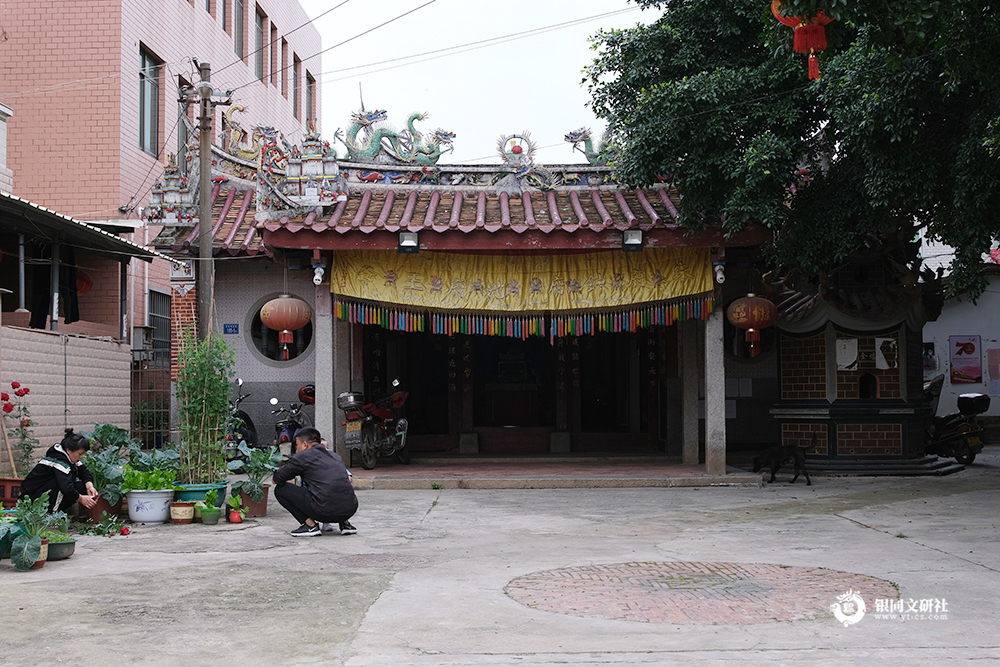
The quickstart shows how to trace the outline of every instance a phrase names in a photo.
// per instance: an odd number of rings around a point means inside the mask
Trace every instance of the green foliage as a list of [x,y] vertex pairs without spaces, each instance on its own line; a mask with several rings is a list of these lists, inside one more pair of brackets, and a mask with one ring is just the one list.
[[[54,523],[65,522],[65,514],[60,512],[55,516],[48,511],[49,492],[47,491],[34,500],[24,497],[19,499],[15,508],[15,518],[20,528],[20,533],[13,540],[10,547],[11,560],[18,571],[27,571],[39,559],[41,546],[41,535],[43,530]],[[10,524],[0,524],[0,551],[4,549],[5,533],[9,538],[11,534]]]
[[203,511],[206,509],[216,509],[216,504],[218,500],[218,489],[212,489],[206,492],[204,500],[199,501],[194,504],[196,508]]
[[144,452],[139,441],[135,440],[129,452],[129,464],[133,469],[142,471],[159,470],[171,471],[176,474],[181,468],[181,455],[176,444],[172,444],[169,448],[155,449],[148,452]]
[[263,480],[281,466],[281,455],[279,449],[273,445],[269,449],[249,448],[244,441],[240,441],[239,449],[245,458],[245,461],[235,460],[229,462],[228,466],[232,471],[242,467],[248,476],[248,480],[240,480],[232,483],[232,493],[246,492],[253,502],[260,502],[264,496]]
[[83,524],[78,526],[78,532],[82,534],[102,536],[106,536],[110,537],[120,534],[121,530],[124,526],[124,520],[117,516],[110,515],[106,512],[102,512],[101,520],[96,524]]
[[124,466],[126,461],[120,457],[119,448],[111,447],[95,453],[93,449],[83,456],[83,463],[92,474],[94,486],[105,500],[113,505],[118,502],[122,495],[121,486]]
[[80,433],[90,441],[91,453],[97,454],[109,450],[114,450],[117,455],[124,455],[126,451],[141,448],[141,443],[130,435],[129,431],[112,423],[95,423],[94,431],[80,431]]
[[191,327],[184,335],[178,360],[178,379],[176,386],[179,419],[181,466],[181,480],[186,483],[212,483],[220,480],[225,469],[224,458],[224,444],[231,407],[229,402],[236,353],[219,335],[213,335],[204,340],[198,340]]
[[41,532],[41,537],[48,538],[50,543],[54,542],[59,543],[71,542],[75,541],[75,537],[72,534],[58,530],[46,529]]
[[121,489],[122,494],[131,491],[146,491],[175,489],[174,481],[176,476],[175,471],[158,469],[146,470],[138,470],[127,464],[124,468]]
[[614,165],[618,180],[637,187],[671,177],[681,196],[681,224],[692,231],[719,224],[731,236],[752,221],[776,232],[769,259],[812,276],[849,255],[867,234],[922,228],[926,236],[957,248],[951,286],[975,296],[983,289],[982,257],[1000,237],[995,215],[1000,208],[1000,152],[989,152],[997,138],[1000,79],[992,74],[1000,57],[1000,12],[986,0],[951,3],[923,0],[897,0],[885,3],[849,3],[844,0],[784,0],[786,15],[803,16],[824,9],[838,20],[826,26],[828,49],[819,55],[821,79],[809,81],[805,56],[792,52],[793,30],[773,19],[769,3],[754,0],[677,0],[655,5],[662,17],[647,26],[598,33],[592,40],[597,57],[585,71],[595,113],[608,121],[621,152]]
[[36,424],[31,417],[29,408],[25,397],[30,393],[30,389],[14,380],[11,384],[12,399],[7,392],[2,392],[2,414],[15,424],[7,433],[17,451],[16,462],[25,472],[32,468],[34,448],[40,443],[34,436],[33,428]]

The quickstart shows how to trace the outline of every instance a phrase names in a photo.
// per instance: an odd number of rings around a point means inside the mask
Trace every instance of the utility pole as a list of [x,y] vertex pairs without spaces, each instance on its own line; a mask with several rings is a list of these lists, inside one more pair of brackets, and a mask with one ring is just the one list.
[[199,243],[199,259],[196,270],[196,281],[198,312],[198,334],[200,341],[208,338],[212,329],[212,304],[214,297],[214,265],[212,251],[213,239],[212,234],[213,228],[211,194],[212,187],[211,172],[212,158],[211,154],[212,88],[210,81],[210,63],[198,63],[201,79],[196,88],[200,96],[200,113],[199,118],[200,140],[200,172]]

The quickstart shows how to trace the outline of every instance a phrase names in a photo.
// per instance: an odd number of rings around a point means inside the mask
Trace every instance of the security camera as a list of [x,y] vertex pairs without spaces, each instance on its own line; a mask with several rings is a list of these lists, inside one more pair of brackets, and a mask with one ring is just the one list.
[[322,266],[318,266],[314,268],[313,284],[318,286],[322,283],[325,271]]
[[725,282],[724,266],[721,264],[716,264],[714,268],[715,268],[715,278],[717,283],[721,285]]

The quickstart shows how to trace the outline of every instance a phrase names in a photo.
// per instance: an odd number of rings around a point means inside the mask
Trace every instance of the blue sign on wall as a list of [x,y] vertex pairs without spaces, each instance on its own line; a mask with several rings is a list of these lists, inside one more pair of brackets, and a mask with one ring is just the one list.
[[223,325],[223,334],[239,334],[239,325],[236,323],[227,323]]

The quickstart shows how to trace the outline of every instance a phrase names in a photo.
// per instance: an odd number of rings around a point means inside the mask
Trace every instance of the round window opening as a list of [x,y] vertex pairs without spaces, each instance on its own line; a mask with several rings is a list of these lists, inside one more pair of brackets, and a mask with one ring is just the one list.
[[260,305],[255,310],[250,326],[250,337],[253,345],[259,353],[269,360],[280,362],[292,361],[306,352],[312,340],[313,328],[311,319],[303,326],[292,331],[290,336],[285,336],[291,341],[283,341],[279,330],[271,328],[264,324],[260,315]]

